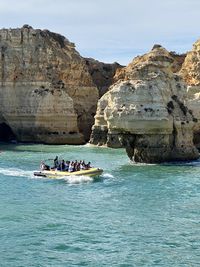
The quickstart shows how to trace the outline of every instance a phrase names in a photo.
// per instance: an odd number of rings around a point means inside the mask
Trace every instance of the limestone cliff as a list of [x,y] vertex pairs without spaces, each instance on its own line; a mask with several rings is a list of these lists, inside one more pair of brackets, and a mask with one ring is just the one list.
[[189,52],[188,52],[180,72],[184,80],[188,85],[193,86],[200,86],[200,63],[199,65],[200,59],[200,39],[193,44],[193,49]]
[[180,74],[183,78],[187,85],[187,90],[188,106],[191,111],[197,119],[197,123],[195,124],[194,131],[194,141],[196,146],[200,149],[200,40],[198,40],[193,44],[193,49],[189,52],[188,52],[183,65],[180,71]]
[[0,29],[0,121],[1,125],[6,125],[10,127],[15,137],[20,141],[27,141],[66,144],[78,144],[83,143],[88,140],[94,119],[98,97],[98,91],[92,80],[84,59],[79,54],[75,49],[74,44],[70,42],[64,37],[58,34],[45,30],[34,29],[26,24],[22,29]]
[[196,120],[188,109],[184,102],[186,94],[186,87],[179,75],[172,73],[172,65],[174,60],[168,51],[160,46],[155,46],[150,53],[137,57],[125,68],[118,71],[115,78],[117,81],[101,99],[99,100],[90,142],[97,145],[106,145],[112,147],[116,147],[125,146],[128,156],[138,162],[160,162],[174,160],[186,160],[198,158],[198,153],[193,143],[193,137],[192,130]]
[[104,95],[107,91],[109,87],[113,84],[114,80],[113,79],[115,74],[117,70],[123,68],[121,67],[124,67],[117,63],[116,62],[112,64],[100,62],[91,58],[85,58],[86,62],[87,67],[88,65],[89,72],[91,75],[92,79],[94,83],[97,87],[99,91],[99,95],[100,97]]

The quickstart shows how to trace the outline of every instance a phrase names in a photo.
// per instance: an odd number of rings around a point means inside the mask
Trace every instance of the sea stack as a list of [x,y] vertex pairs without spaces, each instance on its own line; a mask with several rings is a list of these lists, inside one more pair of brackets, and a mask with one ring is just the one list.
[[97,89],[93,82],[84,58],[83,59],[75,49],[75,45],[59,34],[53,33],[47,30],[34,29],[25,24],[22,28],[12,29],[0,29],[0,36],[0,127],[2,131],[9,128],[13,135],[18,141],[27,142],[40,142],[52,144],[81,144],[86,142],[89,138],[92,126],[94,122],[94,115],[96,111],[96,105],[99,97]]
[[186,86],[181,77],[173,72],[174,59],[166,49],[159,45],[155,45],[149,53],[135,58],[128,66],[118,71],[115,78],[116,82],[110,87],[108,92],[99,100],[90,142],[96,145],[106,145],[112,147],[117,147],[124,146],[130,159],[137,162],[156,163],[177,160],[190,160],[198,158],[198,152],[193,143],[193,128],[197,120],[192,113],[192,111],[188,109],[185,101],[187,92]]

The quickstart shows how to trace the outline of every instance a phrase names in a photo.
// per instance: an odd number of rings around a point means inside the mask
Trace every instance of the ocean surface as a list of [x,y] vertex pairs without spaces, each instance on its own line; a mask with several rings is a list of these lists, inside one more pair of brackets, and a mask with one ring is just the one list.
[[[193,267],[200,266],[200,161],[190,162],[183,164],[152,165],[144,164],[134,164],[130,162],[124,150],[119,150],[86,146],[10,145],[1,145],[0,157],[0,267],[58,267],[89,266],[93,267],[114,266],[124,267],[135,266]],[[55,180],[44,178],[37,178],[33,177],[33,171],[37,170],[41,160],[53,159],[57,154],[60,159],[92,161],[92,166],[104,168],[104,174],[96,180],[88,177],[70,177],[65,179]]]

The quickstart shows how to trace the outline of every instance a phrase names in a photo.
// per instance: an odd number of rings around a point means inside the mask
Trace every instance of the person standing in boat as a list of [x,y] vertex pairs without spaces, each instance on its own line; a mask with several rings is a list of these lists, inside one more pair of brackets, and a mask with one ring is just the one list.
[[59,166],[58,156],[56,156],[56,158],[54,160],[54,168],[58,168]]

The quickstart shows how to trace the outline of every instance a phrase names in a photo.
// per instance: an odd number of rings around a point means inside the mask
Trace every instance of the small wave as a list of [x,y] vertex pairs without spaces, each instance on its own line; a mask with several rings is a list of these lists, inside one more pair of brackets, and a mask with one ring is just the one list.
[[5,168],[0,168],[0,174],[2,174],[6,176],[10,176],[25,177],[32,177],[33,175],[33,171],[26,171],[21,169],[13,168],[3,169]]
[[107,173],[103,173],[101,176],[104,178],[116,178],[111,174]]
[[132,161],[130,161],[130,165],[135,166],[150,166],[159,165],[159,163],[144,163]]
[[135,166],[157,166],[155,165],[160,166],[200,166],[200,160],[198,159],[199,160],[195,160],[181,161],[172,161],[157,163],[143,163],[132,161],[130,161],[130,165]]
[[182,167],[187,166],[196,167],[200,167],[200,162],[199,160],[195,160],[193,161],[181,161],[169,162],[163,163],[160,165],[167,166],[184,166]]

